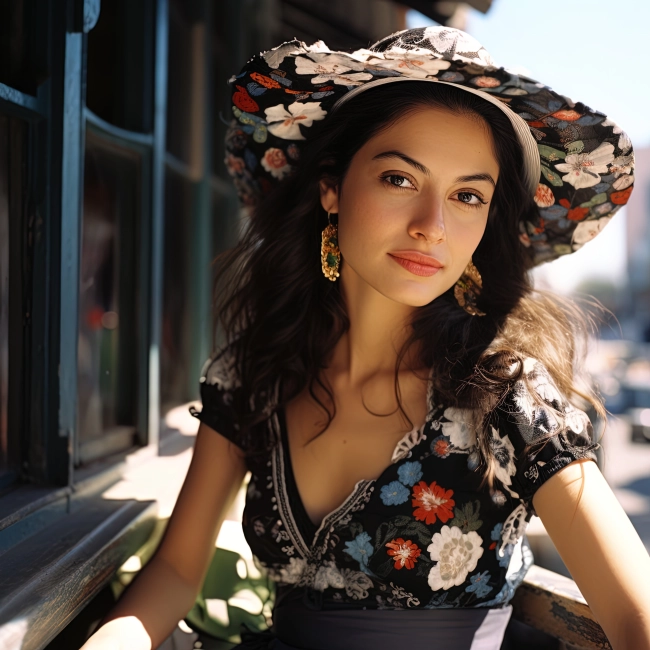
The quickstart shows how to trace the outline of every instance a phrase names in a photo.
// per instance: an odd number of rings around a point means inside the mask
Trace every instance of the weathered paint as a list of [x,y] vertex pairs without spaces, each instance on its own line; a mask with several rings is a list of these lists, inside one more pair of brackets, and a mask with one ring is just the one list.
[[612,648],[606,636],[574,581],[537,566],[532,566],[524,582],[518,589],[513,599],[513,616],[523,622],[578,648]]

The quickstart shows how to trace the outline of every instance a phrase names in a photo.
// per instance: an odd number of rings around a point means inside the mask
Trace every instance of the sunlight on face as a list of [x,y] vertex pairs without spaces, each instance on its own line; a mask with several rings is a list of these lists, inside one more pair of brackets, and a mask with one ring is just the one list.
[[326,211],[338,214],[338,240],[343,260],[341,279],[344,285],[365,283],[387,298],[402,304],[416,307],[429,303],[455,284],[470,260],[484,232],[499,170],[488,128],[478,117],[458,115],[437,108],[422,108],[400,120],[368,141],[354,156],[340,189],[321,184],[321,202]]

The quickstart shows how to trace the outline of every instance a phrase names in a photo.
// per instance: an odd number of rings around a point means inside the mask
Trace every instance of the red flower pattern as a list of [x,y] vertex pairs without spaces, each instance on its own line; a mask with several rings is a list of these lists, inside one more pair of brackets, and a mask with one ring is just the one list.
[[413,569],[417,560],[421,553],[421,549],[414,543],[410,540],[405,540],[401,538],[397,538],[386,544],[389,549],[387,553],[394,558],[395,563],[394,568],[399,570],[405,567],[408,569]]
[[415,509],[413,514],[417,520],[423,521],[427,524],[431,524],[435,523],[437,519],[444,523],[454,516],[452,509],[456,502],[451,498],[453,495],[453,490],[447,490],[439,485],[434,480],[429,486],[425,481],[421,481],[413,487],[413,496],[412,505]]

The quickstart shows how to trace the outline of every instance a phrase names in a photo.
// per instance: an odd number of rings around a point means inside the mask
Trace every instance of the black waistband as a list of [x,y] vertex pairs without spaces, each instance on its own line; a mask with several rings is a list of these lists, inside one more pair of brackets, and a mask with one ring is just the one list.
[[[394,650],[399,647],[411,650],[470,650],[474,647],[498,650],[511,612],[511,607],[500,609],[470,608],[452,609],[384,610],[339,610],[317,611],[292,605],[275,609],[273,631],[277,641],[271,648],[282,650],[362,650],[366,648],[376,650]],[[479,636],[482,642],[480,646],[476,643]]]

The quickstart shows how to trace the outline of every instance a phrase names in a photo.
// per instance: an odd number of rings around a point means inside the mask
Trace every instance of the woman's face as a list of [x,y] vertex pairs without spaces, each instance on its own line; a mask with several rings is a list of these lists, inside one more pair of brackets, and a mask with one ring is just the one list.
[[414,307],[426,305],[454,285],[466,267],[484,232],[499,170],[487,124],[476,116],[457,115],[445,110],[424,107],[401,119],[368,141],[354,156],[340,188],[332,187],[321,181],[321,204],[326,211],[338,214],[338,240],[343,260],[341,278],[344,284],[360,279],[391,300]]

